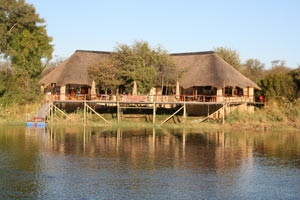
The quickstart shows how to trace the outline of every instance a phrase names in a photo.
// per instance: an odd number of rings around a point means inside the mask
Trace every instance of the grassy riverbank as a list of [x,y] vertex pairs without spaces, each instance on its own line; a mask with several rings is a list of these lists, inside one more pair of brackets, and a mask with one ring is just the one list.
[[239,128],[246,129],[300,129],[300,102],[290,103],[286,103],[270,102],[262,109],[258,109],[254,112],[240,112],[236,111],[230,114],[226,119],[226,124],[230,126],[233,129]]
[[32,104],[23,104],[25,105],[12,104],[8,106],[4,106],[0,104],[0,124],[25,124],[26,120],[26,116],[33,116],[37,113],[40,108],[40,104],[36,103]]
[[[258,109],[254,112],[242,111],[234,111],[227,116],[225,120],[225,125],[223,125],[222,121],[214,120],[206,121],[199,124],[192,121],[196,118],[188,118],[183,124],[182,116],[177,116],[173,119],[170,119],[168,123],[162,125],[167,128],[180,128],[184,127],[191,128],[211,129],[216,130],[222,129],[247,130],[270,130],[279,129],[283,130],[292,129],[300,129],[300,103],[283,103],[271,102],[264,108]],[[106,123],[94,114],[87,114],[87,125],[92,126],[100,126],[133,127],[153,127],[152,119],[151,115],[129,115],[120,122],[117,122],[115,114],[103,114],[103,117],[112,123]],[[24,125],[26,121],[26,115],[34,116],[39,108],[39,104],[32,104],[30,105],[12,105],[8,107],[0,107],[0,124],[15,125],[17,124]],[[83,110],[78,110],[75,112],[67,114],[71,119],[65,118],[62,114],[57,113],[53,120],[49,122],[49,125],[54,126],[62,126],[66,125],[66,121],[70,125],[82,125],[83,119]],[[154,126],[158,126],[162,121],[168,117],[168,115],[157,115],[157,124]]]

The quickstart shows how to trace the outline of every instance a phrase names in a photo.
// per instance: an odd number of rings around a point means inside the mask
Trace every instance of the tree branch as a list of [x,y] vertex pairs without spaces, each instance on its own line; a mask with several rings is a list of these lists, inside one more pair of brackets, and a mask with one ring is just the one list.
[[10,29],[7,33],[10,33],[12,30],[18,23],[15,23]]

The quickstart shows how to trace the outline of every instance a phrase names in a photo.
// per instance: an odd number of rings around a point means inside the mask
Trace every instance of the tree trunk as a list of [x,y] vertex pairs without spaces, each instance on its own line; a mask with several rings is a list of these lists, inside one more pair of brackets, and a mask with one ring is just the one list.
[[164,83],[163,78],[162,80],[161,87],[162,93],[163,95],[163,91]]

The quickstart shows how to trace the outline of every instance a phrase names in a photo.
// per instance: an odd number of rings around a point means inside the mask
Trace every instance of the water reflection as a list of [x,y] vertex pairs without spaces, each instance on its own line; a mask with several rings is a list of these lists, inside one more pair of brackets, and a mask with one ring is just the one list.
[[0,198],[57,199],[70,199],[74,198],[91,199],[164,199],[168,198],[175,199],[230,199],[234,198],[243,199],[261,198],[266,199],[282,198],[289,199],[300,197],[300,168],[300,133],[291,133],[275,132],[271,133],[249,132],[204,132],[194,129],[178,129],[174,130],[162,129],[136,129],[77,127],[69,126],[67,127],[54,127],[37,129],[20,127],[0,127]]

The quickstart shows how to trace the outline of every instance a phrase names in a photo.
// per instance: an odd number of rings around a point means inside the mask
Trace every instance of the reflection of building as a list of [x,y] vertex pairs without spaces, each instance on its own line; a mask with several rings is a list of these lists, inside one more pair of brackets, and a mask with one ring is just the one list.
[[[278,184],[283,187],[278,193],[285,192],[291,199],[297,199],[299,173],[300,137],[299,133],[279,132],[266,133],[256,132],[246,132],[226,133],[222,132],[199,133],[199,130],[193,129],[182,130],[128,129],[95,128],[71,127],[66,128],[60,127],[45,129],[38,129],[10,126],[0,126],[0,135],[1,171],[0,186],[3,191],[0,195],[3,199],[15,199],[20,198],[31,199],[92,198],[103,198],[103,194],[108,194],[107,198],[124,199],[136,199],[143,198],[150,199],[154,197],[166,199],[173,195],[171,199],[199,198],[228,199],[236,198],[240,199],[255,198],[257,193],[264,195],[262,187],[267,186],[267,191],[271,188],[278,188]],[[190,196],[186,196],[186,191],[193,191]],[[290,196],[290,191],[297,195]],[[127,193],[134,194],[128,198]],[[288,188],[293,186],[292,191]],[[276,193],[275,198],[280,196]],[[266,181],[261,179],[271,179]]]
[[[162,91],[161,87],[153,88],[150,93],[156,96],[169,95],[159,101],[172,101],[176,100],[209,102],[237,101],[242,102],[254,102],[254,89],[260,89],[256,84],[244,76],[212,51],[208,52],[180,53],[171,55],[177,66],[177,71],[182,74],[177,86],[164,87]],[[95,99],[97,94],[104,94],[101,90],[101,85],[96,85],[94,81],[90,79],[88,72],[88,67],[99,62],[110,55],[110,52],[96,51],[88,51],[78,50],[60,65],[41,80],[42,86],[45,91],[54,94],[58,94],[57,98],[61,100],[70,99],[78,99],[83,98],[83,95],[93,95]],[[178,97],[169,97],[173,95]],[[122,86],[119,90],[122,91]],[[182,97],[179,99],[179,94]]]
[[173,132],[150,129],[142,129],[137,130],[127,129],[105,130],[99,131],[89,128],[85,129],[76,127],[78,128],[68,128],[49,131],[47,146],[48,150],[61,155],[74,154],[89,156],[89,157],[100,156],[106,158],[113,158],[124,159],[134,168],[154,168],[158,165],[162,165],[176,167],[201,168],[205,167],[214,168],[216,172],[237,167],[240,163],[237,162],[244,160],[248,162],[252,160],[253,152],[253,142],[249,141],[242,136],[237,140],[227,135],[223,132],[200,134],[191,134],[187,131],[183,132],[181,131]]

